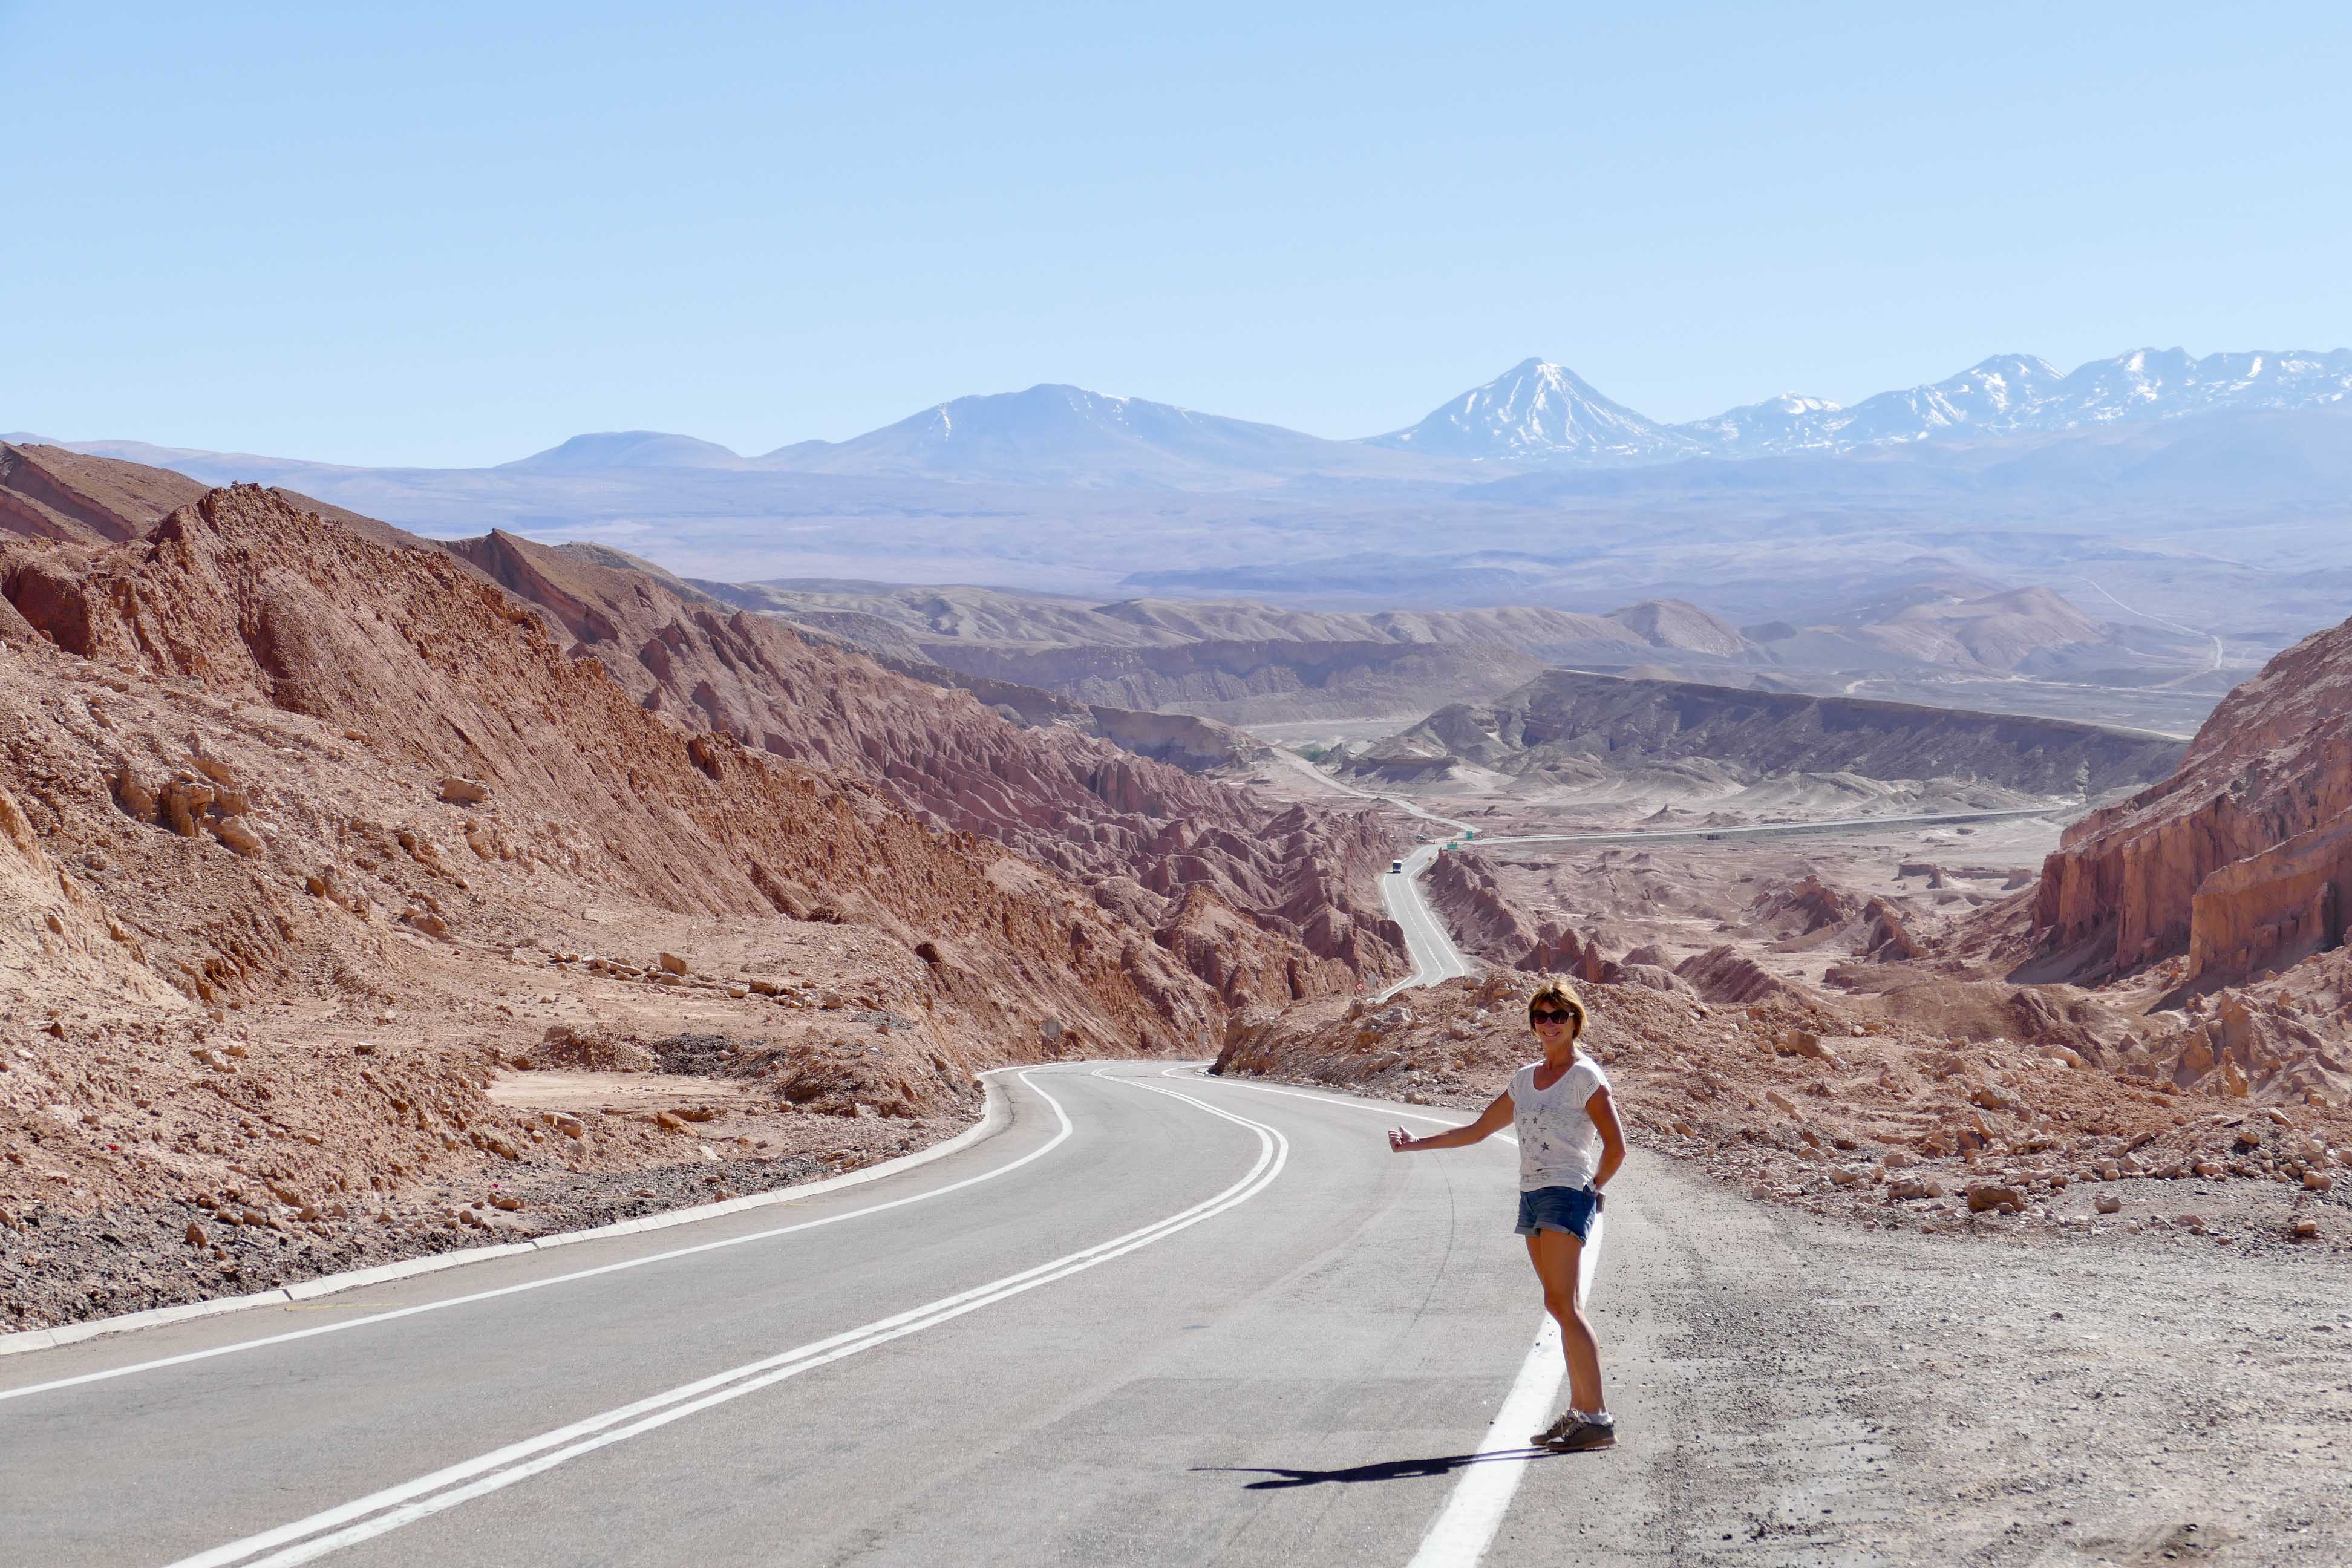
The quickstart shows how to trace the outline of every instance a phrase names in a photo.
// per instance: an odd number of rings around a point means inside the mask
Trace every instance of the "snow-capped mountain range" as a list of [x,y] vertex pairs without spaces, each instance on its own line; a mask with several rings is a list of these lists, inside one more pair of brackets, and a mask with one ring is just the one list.
[[2129,420],[2156,420],[2218,411],[2302,408],[2352,399],[2352,351],[2219,353],[2200,358],[2181,351],[2144,349],[2084,364],[2070,374],[2032,355],[1995,355],[1945,381],[1873,395],[1849,407],[1792,393],[1682,425],[1662,425],[1607,398],[1564,366],[1533,358],[1454,398],[1410,428],[1369,439],[1370,445],[1492,461],[1567,466],[1842,451],[1963,435],[2055,434]]
[[[1529,358],[1487,384],[1456,395],[1407,429],[1341,441],[1150,401],[1047,383],[1018,392],[958,397],[844,442],[803,441],[751,457],[688,436],[645,430],[591,433],[498,468],[515,481],[649,471],[676,475],[767,474],[1098,489],[1252,490],[1290,485],[1454,484],[1585,469],[1805,454],[1832,455],[1978,437],[2061,437],[2124,425],[2341,405],[2352,429],[2352,350],[2221,353],[2197,358],[2180,350],[2145,349],[2084,364],[2068,374],[2032,355],[1996,355],[1941,382],[1879,394],[1849,406],[1790,393],[1685,424],[1664,425],[1611,399],[1559,363]],[[222,474],[311,487],[344,482],[356,473],[289,459],[157,447],[136,441],[79,441],[76,449],[172,467],[215,483]]]

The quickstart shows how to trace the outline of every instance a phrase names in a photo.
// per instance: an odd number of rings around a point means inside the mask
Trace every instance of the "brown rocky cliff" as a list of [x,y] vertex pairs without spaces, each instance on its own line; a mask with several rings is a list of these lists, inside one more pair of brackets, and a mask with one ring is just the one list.
[[[642,710],[595,660],[571,658],[537,621],[452,558],[378,545],[250,487],[211,492],[135,542],[102,548],[24,543],[0,549],[8,597],[61,653],[19,650],[6,777],[34,835],[100,853],[104,898],[142,934],[152,971],[195,996],[253,995],[320,963],[378,962],[383,927],[344,916],[343,905],[464,942],[492,942],[546,902],[617,898],[693,917],[783,913],[863,921],[903,948],[949,953],[972,979],[936,984],[973,1023],[1045,1011],[1121,1047],[1163,1050],[1220,1026],[1220,998],[1074,888],[1035,867],[1008,872],[1003,849],[917,824],[876,789],[742,748],[730,739],[684,735]],[[119,690],[58,705],[37,661],[61,658]]]
[[1538,933],[1522,911],[1504,896],[1496,879],[1475,855],[1456,852],[1437,854],[1425,876],[1434,906],[1449,920],[1460,940],[1474,952],[1506,964],[1517,964],[1538,943]]
[[2130,969],[2187,951],[2196,979],[2281,964],[2342,938],[2342,880],[2352,866],[2336,825],[2352,807],[2352,622],[2305,639],[2226,698],[2200,730],[2179,769],[2164,782],[2074,825],[2046,863],[2034,910],[2034,942],[2041,952],[2087,973]]
[[944,689],[887,670],[860,654],[812,643],[772,617],[743,612],[650,574],[499,532],[447,547],[518,595],[548,610],[575,640],[574,655],[596,658],[641,705],[685,730],[726,733],[746,746],[870,782],[922,819],[990,838],[1084,883],[1120,877],[1171,900],[1201,884],[1274,933],[1303,942],[1317,957],[1345,967],[1346,974],[1303,970],[1315,991],[1352,990],[1357,976],[1401,968],[1401,941],[1372,900],[1375,868],[1391,849],[1386,834],[1357,809],[1274,812],[1239,786],[1199,777],[1069,727],[1011,724],[967,691]]
[[53,446],[0,444],[0,534],[95,542],[117,542],[136,537],[173,510],[200,497],[206,489],[201,482],[167,470],[84,457]]

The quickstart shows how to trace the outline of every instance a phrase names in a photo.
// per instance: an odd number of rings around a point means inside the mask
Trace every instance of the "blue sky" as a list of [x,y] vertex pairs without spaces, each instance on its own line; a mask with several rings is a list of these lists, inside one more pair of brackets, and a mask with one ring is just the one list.
[[1846,401],[2018,350],[2072,364],[2134,346],[2337,348],[2352,338],[2352,132],[2342,110],[2352,10],[2339,5],[1969,5],[1129,6],[58,5],[0,3],[0,109],[12,193],[0,256],[0,427],[371,463],[495,463],[588,429],[671,428],[751,450],[870,428],[950,396],[1062,380],[1345,437],[1395,427],[1532,353],[1561,359],[1621,402],[1675,420],[1791,389]]

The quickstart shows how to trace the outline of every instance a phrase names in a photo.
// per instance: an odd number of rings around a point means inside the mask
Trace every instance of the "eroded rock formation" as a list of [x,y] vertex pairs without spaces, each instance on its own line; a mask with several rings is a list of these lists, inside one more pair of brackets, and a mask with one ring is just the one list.
[[2210,983],[2285,965],[2342,942],[2345,880],[2352,871],[2352,629],[2350,623],[2313,636],[2278,657],[2215,709],[2173,775],[2121,804],[2074,823],[2046,864],[2034,913],[2034,941],[2045,954],[2068,958],[2081,973],[2129,970],[2177,954],[2187,954],[2186,980]]

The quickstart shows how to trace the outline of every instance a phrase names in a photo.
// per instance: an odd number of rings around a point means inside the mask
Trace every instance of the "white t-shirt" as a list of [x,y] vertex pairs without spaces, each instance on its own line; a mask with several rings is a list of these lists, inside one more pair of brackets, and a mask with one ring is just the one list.
[[1538,1089],[1534,1082],[1538,1063],[1526,1065],[1514,1076],[1508,1088],[1520,1153],[1520,1190],[1524,1193],[1554,1186],[1580,1187],[1591,1185],[1602,1152],[1601,1134],[1585,1107],[1594,1093],[1610,1086],[1601,1066],[1580,1051],[1567,1070],[1547,1089]]

